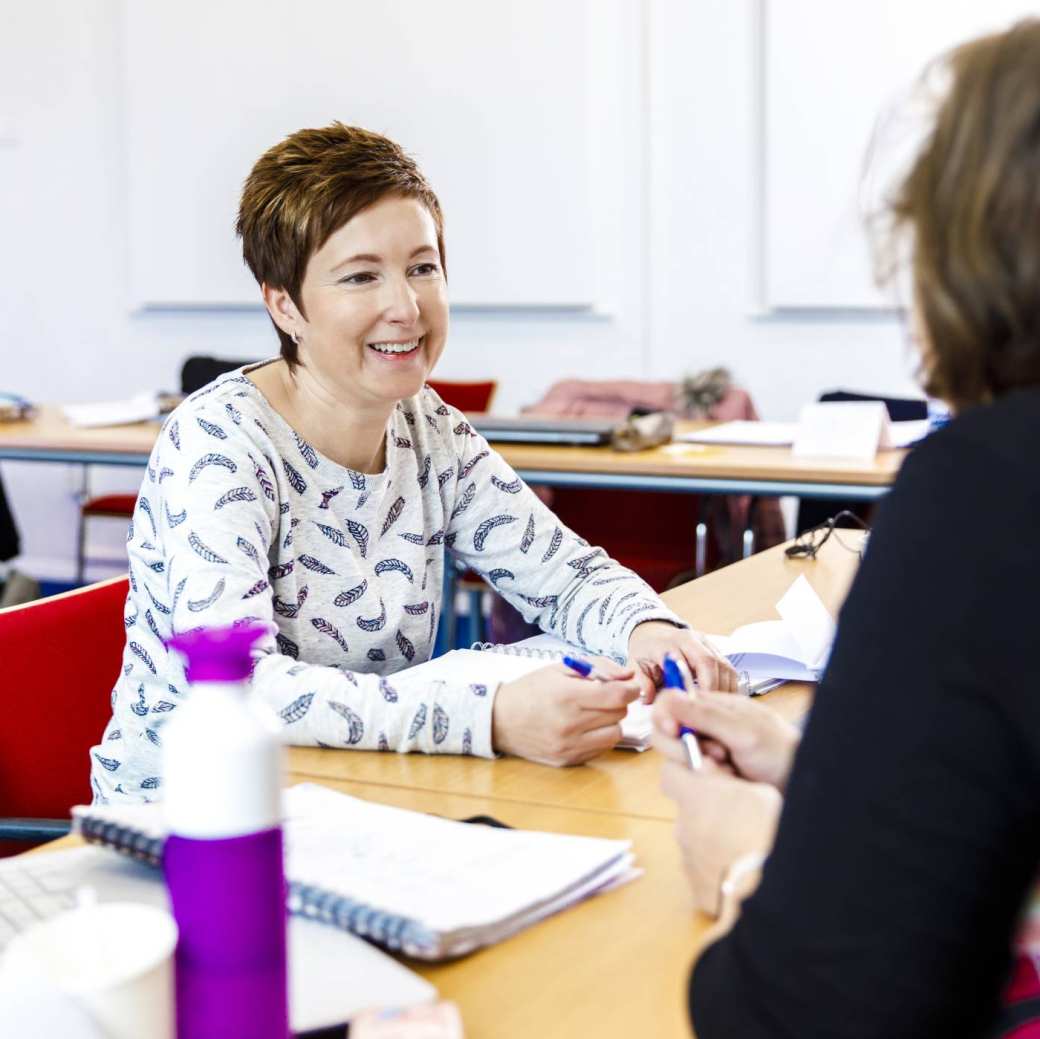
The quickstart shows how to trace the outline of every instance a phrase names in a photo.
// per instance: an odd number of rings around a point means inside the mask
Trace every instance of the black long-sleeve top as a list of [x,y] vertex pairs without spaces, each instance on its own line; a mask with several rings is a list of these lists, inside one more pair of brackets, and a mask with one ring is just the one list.
[[1040,867],[1040,388],[1034,387],[966,412],[912,451],[882,505],[859,573],[840,616],[836,643],[794,765],[774,847],[761,882],[730,934],[703,953],[691,980],[691,1013],[698,1039],[885,1039],[984,1036],[992,1022],[1009,972],[1016,921]]

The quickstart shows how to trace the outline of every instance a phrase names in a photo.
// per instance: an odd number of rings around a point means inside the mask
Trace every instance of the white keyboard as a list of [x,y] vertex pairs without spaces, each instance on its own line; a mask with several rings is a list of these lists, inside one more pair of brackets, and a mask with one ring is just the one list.
[[75,884],[62,863],[51,869],[46,868],[45,855],[31,859],[9,859],[0,861],[0,949],[4,948],[15,935],[29,926],[75,904]]

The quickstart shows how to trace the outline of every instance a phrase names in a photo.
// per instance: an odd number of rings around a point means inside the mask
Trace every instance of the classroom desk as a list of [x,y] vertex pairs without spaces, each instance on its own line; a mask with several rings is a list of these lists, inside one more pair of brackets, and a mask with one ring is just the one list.
[[[643,877],[623,888],[587,900],[501,943],[448,964],[408,964],[461,1007],[468,1039],[567,1039],[578,1036],[624,1039],[645,1035],[668,1039],[689,1039],[685,989],[691,953],[710,921],[693,911],[674,836],[672,807],[658,789],[660,761],[652,750],[641,755],[616,751],[577,769],[554,769],[512,759],[490,762],[479,759],[290,748],[288,782],[314,781],[377,802],[459,819],[484,813],[515,827],[631,840]],[[740,624],[773,617],[773,604],[799,574],[805,574],[828,607],[836,613],[854,575],[859,557],[831,538],[815,560],[787,560],[781,546],[721,569],[664,595],[676,612],[708,631],[727,633]],[[809,687],[790,684],[762,698],[790,718],[808,709]],[[841,532],[847,545],[858,546],[864,538],[859,532]],[[79,838],[64,838],[40,851],[75,845]]]
[[426,791],[325,780],[329,787],[385,804],[459,819],[484,813],[515,827],[632,841],[637,864],[646,874],[633,882],[572,907],[503,942],[456,961],[435,965],[406,960],[407,964],[436,986],[441,997],[459,1003],[468,1039],[573,1039],[584,1036],[612,1039],[652,1036],[656,1039],[690,1039],[685,997],[686,980],[694,947],[711,922],[693,909],[671,822]]
[[[382,787],[435,790],[443,793],[491,798],[496,800],[660,820],[674,820],[674,806],[659,790],[659,763],[652,752],[612,751],[579,768],[558,770],[515,758],[491,760],[295,747],[290,750],[290,769],[317,781],[356,780]],[[830,538],[815,560],[787,559],[781,545],[718,570],[664,594],[663,599],[684,619],[703,631],[725,635],[741,624],[777,618],[773,605],[799,575],[804,574],[833,614],[841,607],[859,561],[858,555]],[[803,683],[789,683],[761,697],[762,701],[791,721],[801,717],[808,708],[812,687]],[[850,546],[860,546],[863,532],[841,531],[841,538]]]
[[[646,1035],[661,1039],[690,1039],[684,991],[693,949],[711,921],[694,910],[682,868],[671,822],[427,790],[381,786],[364,782],[323,779],[326,786],[370,801],[457,819],[486,814],[512,827],[631,841],[637,865],[645,875],[618,889],[590,898],[506,940],[454,961],[434,964],[403,958],[408,966],[436,986],[441,998],[457,1001],[463,1017],[467,1039],[570,1039],[580,1036],[623,1039]],[[27,853],[40,854],[81,845],[83,839],[71,835]],[[315,780],[309,776],[289,773],[288,784]]]
[[[703,445],[675,443],[646,451],[626,453],[607,448],[522,444],[493,445],[528,483],[555,486],[595,487],[686,493],[727,493],[872,500],[884,495],[896,476],[905,451],[881,451],[872,462],[861,463],[837,460],[795,458],[788,448]],[[145,465],[159,428],[156,422],[97,429],[78,429],[69,425],[54,406],[44,406],[31,421],[0,423],[0,460],[139,466]],[[712,423],[679,422],[677,431],[704,428]]]

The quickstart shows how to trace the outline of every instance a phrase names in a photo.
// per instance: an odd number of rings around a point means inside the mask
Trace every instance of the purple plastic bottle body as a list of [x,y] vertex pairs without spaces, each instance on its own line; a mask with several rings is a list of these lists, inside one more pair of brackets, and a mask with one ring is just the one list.
[[164,870],[180,937],[176,954],[177,1039],[213,1039],[243,1036],[252,1039],[286,1039],[289,1035],[286,934],[287,920],[280,796],[283,749],[276,720],[249,698],[246,683],[252,668],[251,645],[270,630],[265,624],[233,629],[199,631],[172,639],[169,645],[186,656],[190,692],[163,730],[163,780],[165,809],[169,831],[164,851]]
[[164,865],[174,915],[180,930],[176,959],[177,1039],[225,1039],[239,1036],[254,1039],[285,1039],[289,1035],[287,986],[286,911],[282,831],[277,827],[264,832],[223,839],[203,840],[170,835],[165,844]]

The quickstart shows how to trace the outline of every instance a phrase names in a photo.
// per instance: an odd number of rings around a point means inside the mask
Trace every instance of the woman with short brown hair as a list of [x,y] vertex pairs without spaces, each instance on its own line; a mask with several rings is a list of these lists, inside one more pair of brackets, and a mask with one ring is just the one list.
[[[492,756],[506,752],[555,765],[578,764],[616,745],[628,703],[653,689],[651,675],[667,651],[681,655],[703,681],[735,685],[735,677],[640,578],[563,526],[465,419],[424,384],[447,345],[448,317],[443,220],[438,200],[414,161],[395,143],[368,130],[337,124],[295,132],[261,156],[245,183],[237,224],[245,256],[279,336],[282,356],[229,373],[188,398],[167,420],[151,456],[131,526],[126,652],[113,697],[113,717],[91,757],[95,799],[145,800],[160,796],[162,725],[186,691],[182,662],[165,648],[171,634],[198,626],[223,627],[254,619],[273,625],[254,667],[251,691],[281,717],[286,742],[303,745]],[[478,572],[530,620],[580,648],[633,663],[600,662],[601,681],[588,682],[558,664],[501,684],[468,679],[428,681],[408,670],[430,656],[440,615],[447,552]]]

